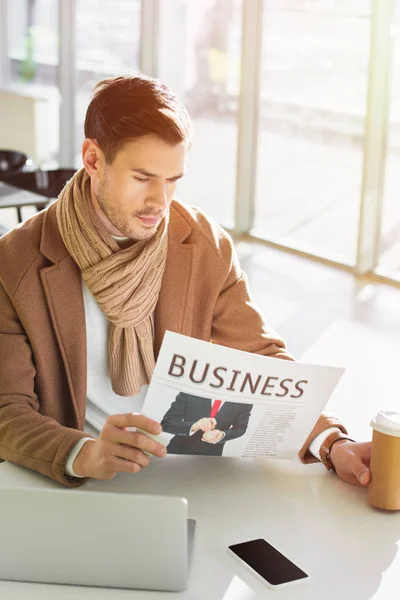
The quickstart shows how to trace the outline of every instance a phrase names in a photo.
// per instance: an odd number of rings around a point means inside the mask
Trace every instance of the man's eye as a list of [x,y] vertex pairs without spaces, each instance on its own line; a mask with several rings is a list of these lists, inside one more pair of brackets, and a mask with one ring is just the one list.
[[148,182],[150,180],[145,178],[140,178],[136,176],[133,178],[138,181],[144,183],[144,182]]

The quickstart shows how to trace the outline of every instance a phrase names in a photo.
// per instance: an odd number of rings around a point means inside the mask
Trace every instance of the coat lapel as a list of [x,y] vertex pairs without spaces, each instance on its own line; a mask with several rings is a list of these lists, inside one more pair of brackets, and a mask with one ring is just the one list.
[[155,312],[155,354],[157,358],[166,329],[167,330],[180,333],[191,337],[193,320],[192,310],[193,302],[196,253],[195,244],[183,244],[191,229],[172,205],[169,229],[168,250],[167,259],[159,297]]
[[41,270],[40,275],[50,315],[66,371],[69,388],[73,403],[80,422],[84,423],[87,387],[87,367],[86,328],[81,277],[79,268],[67,251],[63,243],[57,227],[54,205],[48,209],[43,228],[41,252],[55,264]]
[[217,414],[220,420],[225,417],[226,413],[229,413],[231,410],[232,412],[232,405],[230,402],[227,406],[227,401],[224,401]]
[[204,405],[203,416],[208,418],[211,412],[211,411],[213,400],[214,399],[208,398],[203,398],[203,407]]

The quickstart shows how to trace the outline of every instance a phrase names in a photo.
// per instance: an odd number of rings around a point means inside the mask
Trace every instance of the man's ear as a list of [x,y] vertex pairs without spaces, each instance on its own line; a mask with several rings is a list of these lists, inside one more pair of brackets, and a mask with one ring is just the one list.
[[90,177],[96,177],[102,179],[104,174],[105,166],[105,159],[104,154],[102,150],[95,140],[88,138],[86,138],[83,143],[82,148],[82,158],[84,166],[86,171]]

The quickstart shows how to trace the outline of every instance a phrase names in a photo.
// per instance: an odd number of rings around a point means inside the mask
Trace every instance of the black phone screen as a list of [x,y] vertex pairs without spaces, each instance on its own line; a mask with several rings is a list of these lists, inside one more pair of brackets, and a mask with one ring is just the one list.
[[263,539],[257,539],[250,541],[230,546],[229,549],[261,576],[272,585],[277,585],[293,581],[307,578],[309,576],[271,545]]

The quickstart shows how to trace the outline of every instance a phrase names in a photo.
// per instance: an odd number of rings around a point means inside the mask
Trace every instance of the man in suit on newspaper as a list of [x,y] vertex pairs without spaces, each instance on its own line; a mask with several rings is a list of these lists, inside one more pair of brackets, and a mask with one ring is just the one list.
[[252,404],[215,400],[180,392],[164,416],[161,423],[163,431],[174,435],[167,447],[168,454],[191,454],[221,456],[226,442],[237,438],[245,434],[248,424],[252,408]]

